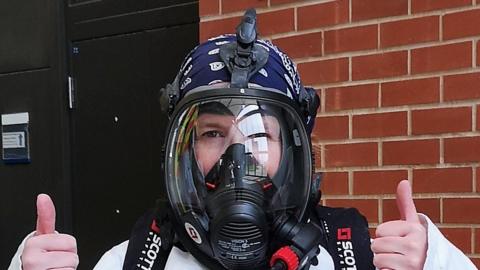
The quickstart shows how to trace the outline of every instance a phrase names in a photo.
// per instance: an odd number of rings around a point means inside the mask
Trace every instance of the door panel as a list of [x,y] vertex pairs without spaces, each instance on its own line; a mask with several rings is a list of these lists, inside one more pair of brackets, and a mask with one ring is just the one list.
[[71,113],[73,152],[73,229],[78,241],[79,253],[82,259],[81,268],[90,270],[103,253],[114,245],[128,239],[133,224],[148,208],[154,206],[155,199],[162,196],[162,172],[160,168],[160,155],[166,123],[166,116],[161,114],[158,99],[158,90],[172,80],[183,58],[198,40],[198,26],[194,24],[185,25],[99,39],[77,42],[73,43],[72,68],[76,89],[76,107]]

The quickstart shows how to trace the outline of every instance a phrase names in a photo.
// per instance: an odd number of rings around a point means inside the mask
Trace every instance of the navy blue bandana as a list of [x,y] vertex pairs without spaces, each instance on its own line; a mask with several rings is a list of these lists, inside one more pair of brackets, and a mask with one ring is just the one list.
[[[180,99],[191,90],[201,86],[205,86],[230,81],[231,74],[220,57],[219,53],[220,47],[224,44],[237,41],[235,35],[230,34],[212,38],[194,48],[186,57],[181,66],[179,78]],[[282,92],[295,101],[299,101],[299,97],[302,86],[299,74],[296,66],[290,58],[277,47],[270,42],[265,40],[257,40],[256,43],[266,49],[269,53],[269,59],[265,66],[250,78],[249,82],[266,88],[273,88]],[[310,133],[313,127],[314,120],[309,117],[306,120],[307,131]]]

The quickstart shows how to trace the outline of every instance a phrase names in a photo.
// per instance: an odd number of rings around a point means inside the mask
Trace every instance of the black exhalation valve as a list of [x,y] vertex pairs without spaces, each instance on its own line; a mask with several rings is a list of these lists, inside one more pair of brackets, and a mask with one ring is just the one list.
[[297,222],[294,217],[290,217],[286,221],[282,221],[281,218],[277,220],[277,227],[274,234],[285,242],[290,243],[290,245],[282,247],[276,252],[273,255],[270,262],[271,270],[294,270],[303,269],[307,264],[312,265],[318,264],[317,256],[320,251],[319,244],[319,240],[322,236],[322,229],[311,222],[305,223]]

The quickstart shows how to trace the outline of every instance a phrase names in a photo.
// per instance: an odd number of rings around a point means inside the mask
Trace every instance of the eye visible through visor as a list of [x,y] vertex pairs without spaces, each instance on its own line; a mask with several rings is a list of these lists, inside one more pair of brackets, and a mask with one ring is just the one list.
[[[194,146],[195,154],[200,168],[203,175],[207,175],[212,168],[222,157],[222,155],[230,145],[239,143],[245,145],[245,154],[247,158],[247,175],[255,176],[272,177],[278,168],[279,161],[282,153],[281,145],[280,126],[277,118],[267,114],[257,105],[251,104],[238,106],[237,111],[226,111],[223,104],[216,102],[212,104],[199,105],[200,109],[195,127],[194,140]],[[211,106],[219,107],[223,109],[211,110]],[[218,111],[225,112],[219,115]]]

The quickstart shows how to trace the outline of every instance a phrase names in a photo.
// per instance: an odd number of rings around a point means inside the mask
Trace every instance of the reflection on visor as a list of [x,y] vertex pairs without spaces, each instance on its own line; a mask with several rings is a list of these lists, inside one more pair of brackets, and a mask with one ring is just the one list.
[[[239,115],[240,120],[238,122],[239,130],[248,138],[245,142],[246,150],[248,156],[247,163],[247,175],[254,176],[259,176],[266,177],[268,173],[266,166],[268,164],[269,156],[268,152],[269,146],[280,149],[272,149],[281,156],[280,140],[280,133],[278,121],[270,116],[262,116],[259,112],[259,107],[255,105],[247,106],[245,115]],[[272,177],[276,170],[276,169],[271,168],[271,172],[269,173]]]

